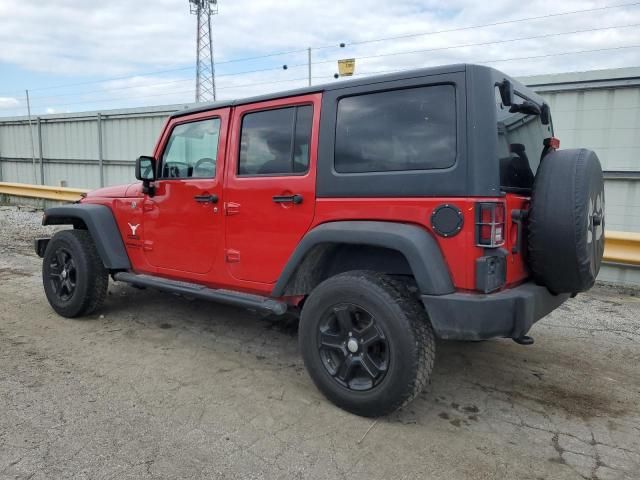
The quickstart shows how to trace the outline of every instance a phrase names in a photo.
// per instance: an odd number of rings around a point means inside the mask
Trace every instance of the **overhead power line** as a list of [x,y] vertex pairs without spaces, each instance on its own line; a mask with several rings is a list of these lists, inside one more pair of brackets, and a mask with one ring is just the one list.
[[620,4],[606,6],[555,13],[531,17],[527,17],[518,19],[506,20],[490,23],[472,25],[450,29],[438,30],[399,35],[368,40],[349,42],[345,45],[359,45],[371,43],[409,38],[420,36],[433,35],[445,33],[457,32],[467,30],[503,25],[550,18],[575,14],[599,11],[613,9],[628,7],[640,5],[640,2],[634,2],[630,3]]
[[[546,38],[557,36],[570,35],[584,33],[589,33],[598,31],[636,27],[640,26],[640,22],[635,24],[628,24],[616,26],[610,26],[598,28],[594,28],[564,32],[559,32],[507,39],[456,45],[406,51],[393,52],[380,54],[359,56],[355,59],[360,60],[392,56],[430,52],[462,48],[500,44],[513,42]],[[336,58],[315,62],[315,64],[330,63],[334,63],[339,60]],[[305,66],[307,64],[300,64],[287,67],[290,68]]]
[[[353,46],[420,36],[434,35],[509,24],[564,16],[585,13],[637,6],[640,2],[625,3],[568,11],[502,21],[464,26],[449,29],[426,31],[386,37],[382,37],[366,40],[348,42],[346,45]],[[140,73],[94,80],[28,89],[32,91],[51,90],[61,88],[101,83],[117,80],[121,80],[189,70],[194,70],[193,66],[188,66]],[[271,53],[216,62],[216,65],[256,60],[285,55],[306,52],[306,48]],[[338,44],[311,47],[314,50],[337,48]],[[264,70],[255,70],[247,73],[259,72]]]
[[[551,57],[601,52],[640,48],[640,44],[635,44],[633,45],[620,46],[595,49],[590,49],[573,51],[569,51],[538,55],[530,56],[505,58],[499,59],[479,60],[473,63],[482,64],[486,64],[506,62],[524,60],[539,59]],[[426,67],[419,67],[413,66],[408,68],[380,70],[355,73],[354,76],[365,76],[378,75],[390,73],[397,73],[412,70],[419,68],[428,68]],[[330,77],[323,77],[325,80]]]
[[[630,28],[640,26],[640,23],[614,26],[610,26],[569,31],[565,32],[556,32],[530,36],[482,42],[471,43],[414,50],[393,52],[380,54],[359,56],[355,58],[358,60],[422,53],[480,46],[484,46],[553,37],[558,36],[569,35],[616,29]],[[181,79],[171,81],[141,85],[133,85],[96,90],[75,93],[71,93],[56,95],[31,97],[33,99],[49,99],[67,96],[83,95],[93,93],[100,93],[119,90],[160,86],[191,81],[191,79]],[[259,73],[269,71],[278,71],[282,69],[282,66],[224,74],[218,74],[218,76],[236,76],[244,74]],[[335,62],[339,59],[330,59],[312,62],[312,65],[326,64]],[[287,66],[287,68],[298,68],[308,66],[308,63],[303,63]]]
[[[64,103],[42,104],[32,105],[32,108],[38,108],[49,107],[53,108],[73,105],[90,104],[100,102],[124,100],[135,100],[141,98],[147,98],[161,96],[178,95],[184,93],[193,93],[194,89],[186,90],[166,92],[156,94],[133,96],[127,96],[103,98],[92,100],[85,100],[77,102]],[[219,87],[217,89],[222,90],[244,88],[263,85],[290,82],[307,80],[307,76],[298,78],[261,82],[257,82]],[[20,110],[24,107],[8,107],[7,110]],[[192,81],[192,79],[188,79],[188,81]],[[1,109],[5,107],[0,107]]]
[[[540,59],[552,57],[611,51],[640,48],[640,44],[631,45],[611,47],[596,49],[589,49],[573,51],[568,51],[538,55],[513,57],[497,59],[480,60],[475,63],[486,64],[536,59]],[[176,95],[186,93],[192,94],[194,90],[185,90],[187,91],[170,92],[153,95],[147,95],[132,97],[122,97],[98,100],[49,105],[51,107],[57,107],[82,104],[102,103],[106,101],[129,100],[134,100],[159,96]],[[268,84],[280,83],[298,81],[304,81],[308,77],[301,77],[299,78],[267,82],[257,82],[239,85],[224,87],[229,89],[238,88],[243,88]],[[354,76],[367,76],[391,73],[397,73],[414,69],[417,67],[413,66],[409,68],[391,69],[356,73]],[[328,80],[330,77],[317,76],[313,80]],[[15,107],[11,107],[10,110],[15,110]]]
[[[532,36],[490,41],[439,47],[407,51],[400,51],[380,54],[359,56],[353,57],[357,60],[403,55],[408,54],[423,53],[443,50],[500,44],[528,40],[583,33],[589,33],[597,31],[608,30],[622,28],[639,27],[640,23],[636,24],[629,24],[617,26],[610,26],[598,28],[594,28],[564,32],[557,32]],[[218,76],[232,76],[251,73],[280,70],[282,66],[224,74]],[[323,60],[312,62],[312,65],[324,64],[338,62],[338,58]],[[287,65],[287,69],[307,67],[309,63],[299,63],[301,64]]]

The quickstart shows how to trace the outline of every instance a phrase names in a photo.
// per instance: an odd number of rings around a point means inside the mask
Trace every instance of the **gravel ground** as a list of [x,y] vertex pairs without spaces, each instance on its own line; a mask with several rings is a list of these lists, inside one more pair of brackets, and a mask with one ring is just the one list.
[[0,478],[49,479],[53,478],[130,479],[153,478],[281,478],[582,479],[640,479],[640,301],[633,293],[599,287],[566,303],[532,329],[536,344],[525,348],[505,339],[478,343],[439,342],[432,384],[413,404],[390,416],[374,421],[347,414],[325,400],[306,375],[297,347],[295,324],[266,320],[246,311],[111,283],[107,303],[100,313],[83,320],[65,320],[52,312],[41,289],[40,260],[32,252],[32,237],[51,232],[40,225],[41,213],[0,207]]
[[42,217],[43,211],[32,207],[24,207],[6,206],[0,205],[0,253],[18,253],[30,255],[34,252],[32,247],[34,238],[51,236],[56,231],[66,227],[60,227],[42,226]]

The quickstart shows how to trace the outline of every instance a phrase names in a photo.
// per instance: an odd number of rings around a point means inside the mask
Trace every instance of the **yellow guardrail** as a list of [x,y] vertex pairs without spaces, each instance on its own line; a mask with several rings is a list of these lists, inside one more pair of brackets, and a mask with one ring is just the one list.
[[90,190],[73,188],[36,185],[18,183],[0,182],[0,194],[4,194],[14,196],[43,199],[66,202],[73,202],[79,200],[82,194]]
[[640,233],[613,231],[605,231],[605,247],[603,260],[606,262],[640,266]]
[[[606,231],[605,236],[606,240],[603,260],[606,262],[630,265],[636,265],[640,266],[640,233],[613,231]],[[65,202],[71,202],[79,200],[83,194],[89,191],[85,189],[36,185],[17,183],[0,182],[0,194],[32,198],[37,198]]]

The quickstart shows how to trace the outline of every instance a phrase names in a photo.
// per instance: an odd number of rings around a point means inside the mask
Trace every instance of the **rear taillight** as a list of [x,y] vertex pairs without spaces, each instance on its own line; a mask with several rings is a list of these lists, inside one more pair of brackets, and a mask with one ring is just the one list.
[[476,205],[476,235],[477,245],[483,247],[494,248],[504,244],[505,232],[505,208],[504,203],[498,202],[478,202]]

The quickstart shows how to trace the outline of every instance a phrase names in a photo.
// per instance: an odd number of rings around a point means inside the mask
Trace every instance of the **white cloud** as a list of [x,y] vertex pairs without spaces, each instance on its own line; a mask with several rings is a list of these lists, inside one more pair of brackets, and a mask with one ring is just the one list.
[[[486,62],[513,75],[535,74],[640,65],[640,48],[565,55],[553,54],[640,44],[640,28],[633,27],[560,35],[550,34],[625,25],[640,24],[640,7],[627,7],[502,24],[481,28],[355,45],[349,43],[419,32],[439,31],[604,6],[614,2],[568,0],[560,3],[549,0],[479,2],[471,0],[451,0],[446,2],[431,0],[354,0],[328,3],[303,0],[257,2],[253,0],[219,0],[219,13],[213,21],[218,90],[220,98],[238,97],[306,85],[306,51],[246,62],[224,63],[235,58],[316,46],[333,46],[312,51],[314,62],[327,62],[313,65],[314,82],[331,82],[337,66],[334,60],[341,57],[357,57],[356,74],[460,62]],[[0,0],[0,16],[3,20],[0,32],[0,61],[14,63],[31,70],[69,75],[71,79],[87,74],[105,78],[193,65],[195,56],[195,20],[185,0],[159,0],[140,8],[131,1],[88,2],[81,0],[46,2],[35,0]],[[190,102],[193,98],[193,73],[189,68],[166,75],[136,77],[78,88],[77,93],[51,102],[79,110],[93,98],[99,107]],[[504,42],[508,40],[547,34],[545,38]],[[237,75],[233,74],[266,68],[274,70]],[[290,66],[286,72],[279,67],[284,63]],[[348,43],[345,49],[337,47],[340,42]],[[417,50],[431,50],[415,53],[402,53]],[[113,98],[113,104],[103,100]]]
[[0,108],[7,108],[16,107],[20,105],[20,103],[18,99],[11,97],[0,97]]

